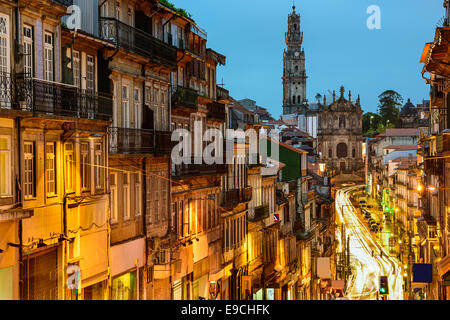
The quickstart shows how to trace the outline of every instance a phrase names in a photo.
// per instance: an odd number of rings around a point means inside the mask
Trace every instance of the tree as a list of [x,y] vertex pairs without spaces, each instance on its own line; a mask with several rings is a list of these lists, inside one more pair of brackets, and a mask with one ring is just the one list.
[[363,115],[363,132],[365,136],[369,136],[372,137],[379,133],[377,130],[379,126],[382,122],[382,119],[380,115],[375,113],[369,112],[368,112]]
[[381,94],[378,98],[379,98],[380,105],[378,107],[379,113],[382,119],[383,124],[386,125],[388,124],[388,120],[390,125],[398,126],[400,123],[400,107],[403,103],[403,99],[401,95],[395,91],[391,90],[387,90]]

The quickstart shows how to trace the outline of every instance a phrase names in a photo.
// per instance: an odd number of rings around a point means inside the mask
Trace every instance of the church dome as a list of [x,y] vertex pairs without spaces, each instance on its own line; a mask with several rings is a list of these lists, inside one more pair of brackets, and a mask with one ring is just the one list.
[[406,104],[405,104],[401,110],[401,115],[404,116],[417,116],[418,112],[416,107],[412,104],[410,99],[409,98]]

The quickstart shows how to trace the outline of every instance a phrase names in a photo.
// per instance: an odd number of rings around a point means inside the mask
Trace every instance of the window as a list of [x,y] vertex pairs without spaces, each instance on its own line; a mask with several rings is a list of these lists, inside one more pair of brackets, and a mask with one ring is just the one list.
[[23,187],[24,199],[31,199],[35,197],[35,151],[34,142],[24,142],[24,185]]
[[74,156],[73,143],[66,143],[64,146],[64,157],[66,174],[65,179],[65,185],[66,191],[67,193],[71,193],[75,191],[75,175],[74,168],[75,170]]
[[301,97],[299,94],[298,99],[298,104],[301,104]]
[[81,88],[81,67],[80,52],[76,51],[73,51],[73,65],[74,81],[74,85],[79,88]]
[[86,70],[86,89],[90,92],[94,92],[95,90],[95,61],[93,56],[87,55]]
[[117,202],[117,173],[111,173],[110,176],[109,180],[110,188],[110,201],[111,219],[111,223],[117,223],[118,219]]
[[2,177],[0,180],[0,197],[10,196],[12,195],[11,188],[11,162],[10,164],[11,159],[10,138],[5,136],[0,136],[0,177]]
[[339,119],[339,128],[346,128],[346,121],[345,116],[340,116]]
[[44,58],[45,76],[45,80],[50,81],[54,81],[54,49],[53,34],[51,33],[46,32],[44,36],[45,37],[44,42]]
[[100,143],[96,143],[95,145],[94,164],[95,164],[94,168],[95,176],[94,174],[95,182],[95,186],[97,190],[102,189],[103,189],[104,179],[103,174],[104,170],[103,165],[103,151],[102,144]]
[[82,191],[89,191],[90,189],[90,156],[89,143],[85,142],[87,143],[81,143],[80,150],[80,167],[81,183],[81,187]]
[[123,173],[123,210],[124,220],[129,220],[130,218],[130,192],[129,183],[130,175],[127,171],[127,173]]
[[140,173],[135,173],[135,214],[136,216],[140,216],[142,213],[142,194],[141,196],[142,188],[141,178],[142,174]]
[[32,27],[28,26],[24,26],[23,35],[24,33],[24,70],[25,74],[32,76],[34,75],[33,68],[34,68],[33,61],[34,63],[33,41],[33,31]]
[[56,146],[54,142],[50,142],[52,143],[46,143],[46,179],[47,193],[47,197],[52,197],[56,195]]
[[9,59],[10,55],[9,42],[9,20],[8,16],[0,15],[0,72],[9,72],[10,68]]
[[292,103],[295,104],[296,102],[296,96],[294,95],[292,99]]
[[129,128],[130,125],[129,120],[129,110],[128,91],[128,87],[126,86],[122,86],[122,107],[123,123],[123,127],[125,128]]
[[337,157],[340,158],[346,158],[348,155],[348,148],[346,144],[344,143],[339,143],[337,146]]
[[329,153],[328,157],[331,158],[332,158],[332,150],[333,149],[329,148]]
[[355,158],[356,158],[356,150],[357,149],[353,148],[352,153],[352,157]]
[[141,127],[141,109],[140,96],[140,92],[139,88],[135,88],[134,91],[134,107],[135,123],[135,127],[136,129],[140,129]]

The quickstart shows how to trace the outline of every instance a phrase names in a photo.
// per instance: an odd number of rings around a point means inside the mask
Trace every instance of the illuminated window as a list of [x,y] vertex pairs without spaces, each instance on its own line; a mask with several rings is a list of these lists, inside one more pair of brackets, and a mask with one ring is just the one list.
[[53,34],[51,33],[46,32],[44,38],[45,36],[44,47],[44,58],[45,76],[45,80],[50,81],[54,81],[54,43]]
[[50,142],[52,143],[47,143],[45,148],[46,150],[46,175],[47,195],[48,197],[52,197],[56,195],[56,147],[54,142]]
[[95,182],[95,187],[98,191],[99,190],[103,189],[104,181],[104,170],[103,165],[104,167],[103,158],[103,148],[101,143],[97,143],[95,144],[94,163],[94,168],[95,176],[94,174]]
[[35,197],[35,151],[34,142],[24,142],[24,184],[23,189],[25,199],[31,199]]
[[141,180],[142,174],[140,173],[135,173],[135,214],[136,216],[140,216],[142,213],[142,194],[141,196],[142,189],[142,185]]
[[117,202],[117,173],[111,173],[109,177],[110,191],[110,201],[111,219],[111,223],[117,223],[118,219]]
[[130,218],[130,190],[129,185],[130,175],[127,171],[127,173],[123,173],[123,208],[124,220],[129,220]]
[[65,177],[65,183],[66,191],[67,193],[71,193],[75,191],[75,173],[74,171],[75,167],[74,156],[73,143],[66,143],[64,146],[64,157],[66,174]]
[[89,191],[91,183],[90,182],[91,173],[90,160],[90,152],[89,143],[85,142],[87,143],[81,143],[80,150],[80,169],[81,183],[81,187],[82,191]]
[[33,68],[34,68],[33,64],[34,60],[33,43],[33,30],[31,26],[24,26],[23,32],[24,36],[24,71],[26,75],[32,76],[34,75]]
[[2,177],[0,180],[0,197],[12,196],[11,185],[11,156],[10,137],[4,136],[0,136],[0,177]]

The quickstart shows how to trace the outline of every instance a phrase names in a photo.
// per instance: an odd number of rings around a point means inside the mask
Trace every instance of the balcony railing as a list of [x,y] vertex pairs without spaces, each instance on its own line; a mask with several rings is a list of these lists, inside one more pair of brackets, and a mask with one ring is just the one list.
[[119,47],[151,59],[171,69],[175,70],[177,66],[177,49],[174,47],[162,41],[143,31],[130,26],[114,18],[110,18],[100,17],[100,36],[104,39],[112,42]]
[[225,105],[214,101],[215,102],[209,103],[207,105],[208,113],[207,118],[213,120],[223,122],[225,122],[226,118]]
[[20,110],[51,115],[90,119],[110,121],[112,117],[112,107],[113,103],[111,94],[99,93],[89,90],[83,90],[71,85],[32,78],[26,75],[22,74],[13,75],[9,73],[0,73],[0,108]]
[[172,106],[173,108],[182,107],[196,109],[198,108],[198,92],[193,89],[178,86],[172,98]]
[[206,175],[225,175],[227,172],[227,164],[214,164],[210,165],[203,163],[197,165],[195,159],[191,159],[191,163],[189,164],[185,163],[174,165],[173,176],[178,178],[195,176]]
[[266,204],[255,208],[255,214],[253,219],[249,219],[249,221],[254,222],[260,221],[268,218],[270,214],[270,209],[268,204]]
[[252,187],[247,187],[243,189],[236,189],[223,191],[222,202],[222,207],[227,208],[231,208],[235,207],[240,203],[245,203],[251,201],[252,197],[253,189]]
[[163,154],[169,154],[171,151],[171,136],[170,132],[162,132],[151,130],[111,127],[109,128],[110,146],[110,154],[150,154],[154,153]]

